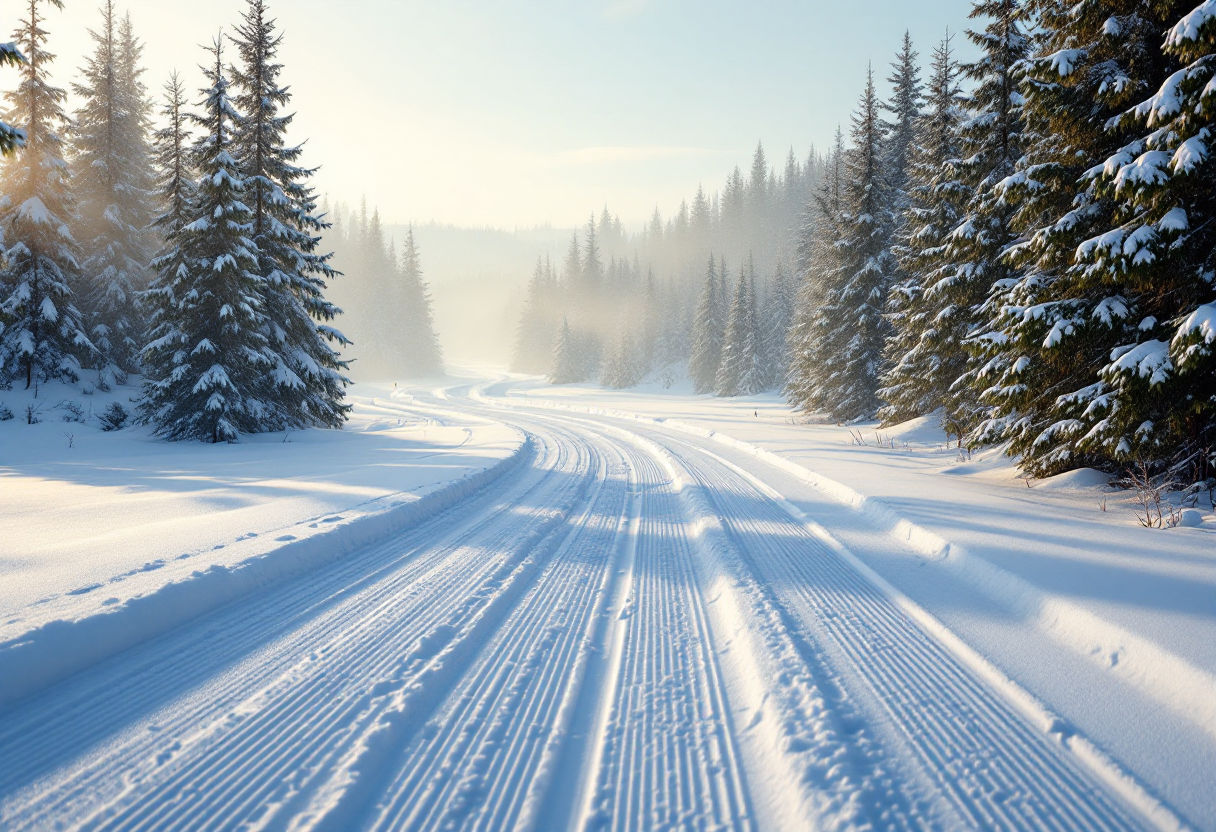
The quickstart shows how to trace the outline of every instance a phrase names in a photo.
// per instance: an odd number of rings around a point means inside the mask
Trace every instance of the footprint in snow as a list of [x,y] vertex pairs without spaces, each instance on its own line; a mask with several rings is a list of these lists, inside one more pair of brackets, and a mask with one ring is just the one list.
[[99,588],[103,585],[99,583],[94,584],[69,591],[65,594],[75,596],[85,594],[93,591]]
[[276,542],[286,542],[296,540],[296,536],[290,534],[286,534],[276,538]]

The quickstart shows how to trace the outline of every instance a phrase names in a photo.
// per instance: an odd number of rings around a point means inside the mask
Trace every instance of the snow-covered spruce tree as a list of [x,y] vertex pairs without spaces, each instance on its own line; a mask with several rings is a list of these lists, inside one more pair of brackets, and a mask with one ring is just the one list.
[[441,347],[435,330],[431,299],[427,284],[423,278],[419,254],[411,226],[407,231],[406,239],[401,256],[401,274],[398,309],[402,348],[400,359],[405,373],[412,376],[438,376],[444,373]]
[[1010,258],[1019,268],[1018,281],[1002,293],[992,326],[1001,357],[991,400],[1012,453],[1020,454],[1023,468],[1039,477],[1081,465],[1114,468],[1119,436],[1090,433],[1106,415],[1109,391],[1099,378],[1114,348],[1158,338],[1164,331],[1138,327],[1148,314],[1140,304],[1140,295],[1158,290],[1114,270],[1077,261],[1078,247],[1126,221],[1113,194],[1084,173],[1139,137],[1141,125],[1133,119],[1120,121],[1116,116],[1151,93],[1167,73],[1160,37],[1177,16],[1170,4],[1139,0],[1061,4],[1036,0],[1030,9],[1038,12],[1039,55],[1028,61],[1023,83],[1027,146],[1018,168],[999,188],[1008,204],[1018,206],[1011,224],[1025,239],[1010,250]]
[[923,87],[917,62],[918,54],[913,48],[910,32],[905,31],[902,47],[891,67],[891,75],[886,78],[892,89],[891,100],[883,103],[882,109],[890,113],[892,119],[883,121],[885,136],[884,150],[888,181],[895,209],[902,210],[906,204],[905,195],[907,184],[910,159],[916,143],[917,125],[922,101]]
[[146,287],[153,242],[146,231],[153,218],[153,174],[149,144],[150,106],[141,77],[140,57],[143,47],[134,36],[129,19],[118,21],[111,0],[101,6],[101,27],[89,32],[96,46],[81,72],[81,82],[72,86],[83,102],[77,111],[73,147],[73,181],[79,207],[78,235],[83,246],[82,281],[90,337],[98,352],[94,358],[100,388],[125,382],[128,373],[138,372],[145,327],[137,293]]
[[823,276],[825,286],[817,333],[819,355],[824,359],[810,367],[813,407],[827,411],[835,420],[846,421],[872,415],[878,408],[877,390],[888,326],[882,314],[896,266],[891,250],[894,219],[882,155],[882,134],[872,69],[857,110],[852,119],[852,145],[845,155],[841,211],[834,225],[833,260]]
[[838,126],[833,146],[812,210],[804,217],[797,249],[801,274],[796,296],[794,320],[788,338],[789,367],[784,390],[787,402],[806,413],[820,409],[817,386],[821,368],[832,360],[832,336],[836,329],[833,321],[825,314],[829,275],[837,262],[836,242],[844,204],[845,151],[842,131]]
[[909,155],[909,172],[904,222],[894,251],[901,264],[901,278],[888,297],[887,314],[893,328],[886,345],[888,367],[879,396],[886,404],[878,413],[886,424],[897,423],[944,407],[943,424],[951,435],[962,437],[960,419],[956,416],[953,383],[965,373],[970,358],[964,346],[970,320],[951,300],[948,290],[956,278],[956,268],[949,255],[948,242],[972,191],[957,176],[959,153],[958,127],[963,116],[958,66],[952,57],[949,34],[934,51],[925,111],[916,121],[915,141]]
[[582,258],[581,282],[578,290],[575,338],[578,343],[577,351],[583,361],[581,375],[584,380],[597,378],[603,357],[603,345],[606,333],[602,331],[604,323],[601,306],[604,300],[604,268],[600,253],[594,213],[589,219]]
[[[175,71],[164,85],[163,105],[160,110],[163,125],[153,133],[154,167],[158,174],[154,189],[161,205],[161,213],[153,222],[153,227],[163,240],[173,240],[189,221],[189,214],[197,192],[197,185],[190,150],[192,140],[185,91],[179,76]],[[161,265],[158,261],[151,264],[152,269],[161,270]],[[177,246],[169,245],[165,251],[175,250]]]
[[622,313],[619,325],[601,375],[601,382],[604,386],[616,389],[628,388],[640,383],[644,374],[641,365],[641,346],[637,341],[633,323],[626,313]]
[[[243,203],[244,183],[232,149],[232,125],[239,117],[229,97],[220,38],[209,50],[213,63],[202,68],[210,85],[204,92],[202,114],[191,116],[202,132],[192,149],[192,161],[200,176],[197,194],[188,206],[187,223],[169,234],[166,249],[155,261],[157,274],[145,297],[151,311],[153,327],[143,353],[144,395],[139,408],[140,418],[153,424],[157,433],[172,440],[235,441],[241,433],[257,433],[279,426],[283,422],[271,376],[278,358],[267,342],[267,323],[263,307],[262,277],[258,275],[250,209]],[[172,193],[162,196],[172,205]],[[173,229],[174,220],[161,225]]]
[[512,371],[528,373],[545,373],[551,364],[552,347],[556,336],[556,328],[552,313],[555,300],[556,285],[552,278],[552,266],[547,257],[538,257],[536,266],[528,285],[527,294],[517,327],[511,365]]
[[1025,13],[1023,0],[975,0],[970,18],[987,20],[984,30],[968,29],[966,35],[982,50],[978,59],[962,66],[963,76],[974,84],[969,97],[969,115],[960,126],[960,161],[956,166],[960,181],[969,189],[968,200],[958,226],[949,237],[948,252],[954,273],[937,285],[951,307],[952,323],[968,334],[966,346],[972,356],[963,375],[953,382],[950,409],[959,429],[975,443],[1004,439],[1013,421],[1008,418],[991,418],[987,407],[999,407],[1000,400],[1014,391],[999,381],[1012,364],[1001,335],[986,326],[1004,305],[1003,296],[1016,282],[1017,272],[1005,256],[1018,237],[1011,225],[1013,207],[1004,198],[1001,183],[1012,174],[1023,151],[1022,97],[1018,85],[1031,42],[1024,30]]
[[[163,104],[160,113],[164,123],[153,135],[154,166],[158,173],[155,189],[161,211],[151,225],[164,243],[149,265],[154,275],[149,286],[140,296],[140,303],[146,314],[149,339],[175,334],[179,309],[178,292],[189,292],[189,282],[184,279],[189,271],[186,252],[181,245],[183,228],[191,222],[198,190],[191,150],[192,143],[184,89],[178,74],[174,71],[164,86]],[[142,412],[143,421],[148,421],[150,416],[146,409]],[[146,358],[146,345],[141,351],[141,364]]]
[[770,169],[762,143],[758,142],[754,155],[745,192],[745,229],[746,244],[749,254],[756,249],[766,254],[775,248],[775,230],[773,226],[773,195],[769,180]]
[[0,211],[0,229],[6,248],[0,274],[0,383],[24,377],[25,387],[54,378],[79,379],[80,358],[95,352],[87,336],[73,291],[79,280],[77,244],[68,229],[75,210],[67,166],[62,157],[62,139],[57,130],[68,122],[62,107],[66,92],[49,83],[48,70],[53,57],[43,49],[48,33],[42,28],[45,5],[61,5],[53,0],[28,0],[26,16],[13,36],[27,62],[21,65],[21,80],[16,89],[5,94],[8,105],[2,121],[22,126],[26,147],[5,166],[0,188],[5,196]]
[[756,332],[756,319],[754,305],[754,287],[748,277],[746,268],[741,268],[729,312],[723,341],[720,365],[716,378],[715,393],[719,396],[729,397],[752,394],[761,390],[760,365]]
[[710,254],[702,291],[693,322],[692,337],[692,351],[689,360],[689,372],[696,393],[708,393],[714,391],[721,362],[722,342],[725,324],[720,307],[719,279],[714,256]]
[[1176,12],[1168,19],[1164,47],[1166,63],[1156,92],[1123,114],[1115,130],[1138,129],[1141,134],[1092,170],[1096,198],[1116,200],[1115,226],[1081,244],[1077,256],[1089,277],[1111,287],[1131,310],[1130,322],[1098,371],[1099,383],[1065,396],[1081,405],[1078,450],[1127,465],[1132,459],[1170,466],[1179,477],[1211,483],[1216,442],[1216,111],[1216,0],[1207,0],[1184,13]]
[[739,382],[740,395],[750,395],[765,390],[765,367],[760,330],[760,305],[756,287],[754,263],[752,258],[749,254],[747,268],[747,303],[746,308],[747,318],[746,323],[749,343],[745,343],[744,353],[750,352],[751,361],[744,364],[744,371]]
[[[659,352],[660,331],[664,324],[657,287],[652,267],[647,270],[644,291],[641,298],[640,329],[638,360],[639,381],[650,373],[654,368]],[[679,326],[679,322],[674,320],[669,323],[674,327]]]
[[761,387],[766,390],[776,390],[781,388],[788,370],[787,337],[792,323],[794,303],[794,290],[783,261],[778,258],[768,286],[762,311],[759,315],[759,357],[762,367]]
[[268,14],[265,0],[250,0],[232,40],[239,56],[232,77],[235,106],[240,115],[233,129],[232,148],[246,182],[245,201],[251,211],[252,229],[266,320],[268,345],[276,357],[271,379],[277,404],[276,415],[280,427],[341,427],[351,407],[344,403],[347,364],[337,349],[350,343],[331,323],[341,311],[325,297],[327,283],[337,275],[328,262],[333,255],[319,251],[320,233],[330,225],[317,211],[314,191],[307,183],[316,170],[298,166],[303,147],[286,143],[286,135],[294,116],[282,113],[292,96],[279,82],[282,66],[277,57],[282,38]]
[[565,384],[584,380],[585,361],[579,350],[579,344],[570,327],[567,319],[564,315],[553,347],[552,362],[548,377],[551,384]]
[[[0,121],[0,157],[8,156],[25,145],[25,132],[20,128]],[[0,66],[20,66],[25,60],[15,42],[0,43]]]

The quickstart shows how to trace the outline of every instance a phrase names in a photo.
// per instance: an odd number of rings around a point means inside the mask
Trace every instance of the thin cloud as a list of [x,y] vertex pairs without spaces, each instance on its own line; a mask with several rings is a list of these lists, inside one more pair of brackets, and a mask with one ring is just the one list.
[[648,161],[663,159],[714,155],[718,152],[711,149],[693,147],[648,145],[650,146],[594,146],[565,151],[559,154],[556,159],[559,164],[578,165],[610,164],[614,163]]

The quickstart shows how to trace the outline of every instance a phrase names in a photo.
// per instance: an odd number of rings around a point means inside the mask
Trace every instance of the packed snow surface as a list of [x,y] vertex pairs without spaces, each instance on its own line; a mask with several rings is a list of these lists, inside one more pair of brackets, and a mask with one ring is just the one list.
[[232,446],[163,445],[136,429],[108,434],[78,426],[70,449],[61,424],[0,423],[4,526],[21,536],[5,541],[0,658],[0,695],[0,821],[4,829],[862,829],[1216,829],[1216,525],[1207,506],[1192,508],[1178,529],[1139,529],[1126,493],[1108,489],[1096,471],[1028,483],[995,451],[974,457],[949,446],[932,416],[891,429],[806,423],[771,395],[725,400],[660,389],[621,393],[486,374],[403,390],[362,387],[350,430],[261,437]]

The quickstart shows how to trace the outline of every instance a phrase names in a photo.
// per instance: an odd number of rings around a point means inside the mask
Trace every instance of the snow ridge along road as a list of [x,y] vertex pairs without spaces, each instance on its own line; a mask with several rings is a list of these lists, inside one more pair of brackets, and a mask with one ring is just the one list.
[[1144,791],[1112,789],[1058,739],[1047,734],[787,508],[765,484],[691,437],[602,417],[496,407],[465,385],[396,405],[405,411],[486,415],[528,432],[532,452],[493,483],[380,542],[264,587],[99,662],[0,713],[0,825],[7,829],[614,829],[970,828],[1119,829],[1183,826],[1166,808],[1137,798]]

